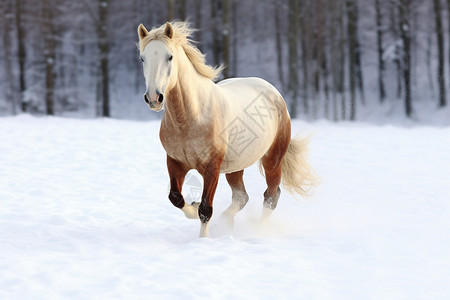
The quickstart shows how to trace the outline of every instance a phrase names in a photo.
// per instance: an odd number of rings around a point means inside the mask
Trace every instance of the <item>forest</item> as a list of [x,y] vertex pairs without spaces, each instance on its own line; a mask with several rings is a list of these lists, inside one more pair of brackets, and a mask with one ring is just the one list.
[[145,107],[142,96],[145,88],[137,47],[137,27],[141,22],[148,28],[159,26],[169,20],[187,20],[197,30],[193,39],[200,50],[205,53],[209,64],[226,66],[220,78],[247,76],[262,77],[276,86],[284,95],[292,117],[303,117],[307,119],[356,120],[362,119],[361,110],[377,111],[387,107],[400,107],[397,113],[413,119],[418,110],[427,107],[432,111],[439,111],[448,106],[450,67],[450,0],[248,0],[244,1],[232,0],[85,0],[81,1],[59,0],[0,0],[0,115],[30,114],[87,117],[108,117],[138,119],[159,118]]

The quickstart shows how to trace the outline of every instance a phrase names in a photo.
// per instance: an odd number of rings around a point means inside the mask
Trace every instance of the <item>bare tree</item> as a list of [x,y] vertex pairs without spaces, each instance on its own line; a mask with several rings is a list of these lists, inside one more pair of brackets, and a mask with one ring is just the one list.
[[432,40],[433,33],[431,29],[427,32],[426,49],[426,57],[425,61],[427,72],[428,82],[429,88],[434,99],[435,95],[434,84],[431,65],[432,67],[432,49],[433,45]]
[[346,79],[345,68],[346,59],[345,50],[345,43],[346,39],[345,34],[345,26],[343,16],[345,13],[345,5],[342,1],[340,4],[340,15],[338,27],[339,27],[339,61],[340,61],[338,69],[338,79],[337,84],[338,82],[337,88],[341,96],[341,115],[342,119],[346,120],[347,104],[345,89],[345,77]]
[[383,77],[384,77],[384,72],[385,68],[383,56],[383,36],[382,19],[382,15],[380,1],[382,0],[374,0],[375,8],[376,25],[377,41],[378,66],[378,77],[379,99],[380,103],[383,103],[386,97],[386,95]]
[[362,103],[365,104],[365,99],[364,82],[363,77],[362,60],[361,55],[362,57],[362,50],[360,41],[359,36],[359,9],[358,5],[359,1],[353,2],[354,30],[355,50],[355,58],[354,56],[355,64],[355,77],[360,96]]
[[183,21],[186,19],[186,0],[178,0],[177,7],[178,5],[178,9],[179,19]]
[[19,89],[21,105],[21,112],[28,112],[28,102],[26,98],[25,100],[26,83],[25,68],[26,50],[24,42],[25,42],[25,34],[23,22],[23,11],[24,9],[23,4],[24,0],[16,0],[16,20],[17,44],[17,51],[19,66]]
[[355,60],[357,43],[356,38],[356,24],[357,20],[356,9],[356,4],[355,0],[346,0],[347,20],[348,49],[348,54],[349,58],[348,62],[349,70],[350,106],[350,120],[355,120],[356,116],[356,100],[355,96],[356,74],[356,65]]
[[110,108],[109,85],[109,46],[107,26],[108,16],[108,12],[110,0],[98,0],[98,20],[97,25],[98,43],[97,41],[100,60],[100,79],[101,99],[101,116],[106,117],[110,117]]
[[220,16],[219,9],[219,0],[212,0],[210,1],[211,11],[211,15],[212,23],[211,27],[212,37],[212,48],[214,63],[214,65],[219,65],[220,63],[221,52],[220,37],[219,31],[218,24],[221,24],[219,16]]
[[230,77],[230,39],[231,21],[230,14],[231,9],[231,5],[230,0],[222,0],[223,13],[222,24],[222,40],[223,62],[225,66],[225,70],[224,68],[223,73],[224,78]]
[[449,79],[450,77],[450,0],[447,0],[447,13],[448,21],[447,19],[448,29],[448,45],[449,43],[448,50],[448,56],[449,68],[448,66],[449,74]]
[[412,4],[412,0],[399,0],[398,7],[399,13],[400,35],[402,42],[403,47],[402,60],[402,64],[403,78],[405,90],[404,97],[405,112],[408,117],[411,117],[413,112],[412,104],[411,89],[411,51],[410,20]]
[[[308,114],[310,109],[309,108],[309,103],[310,71],[310,61],[311,51],[310,42],[312,39],[312,35],[310,29],[311,25],[310,6],[309,0],[308,1],[302,0],[301,5],[302,8],[300,12],[299,20],[298,20],[300,32],[301,50],[302,74],[302,89],[303,109],[304,113]],[[289,85],[291,79],[289,74]]]
[[394,9],[390,9],[390,25],[390,29],[394,37],[395,58],[394,61],[396,68],[396,77],[397,81],[396,90],[396,96],[399,100],[402,96],[403,92],[403,80],[402,63],[403,48],[401,36],[400,36],[398,11],[397,4],[394,3]]
[[167,0],[167,19],[168,21],[172,21],[175,17],[175,0]]
[[290,113],[293,118],[295,118],[297,114],[298,85],[298,57],[297,46],[298,28],[299,6],[299,0],[289,0],[289,32],[288,36],[289,50],[289,84],[288,88],[292,96],[290,108]]
[[280,16],[281,10],[281,4],[279,1],[275,0],[273,6],[274,4],[274,15],[275,37],[275,50],[277,58],[277,63],[278,79],[280,80],[281,86],[285,85],[284,81],[283,66],[283,52],[282,45],[283,47],[282,34],[282,27],[280,18],[282,17]]
[[329,7],[326,5],[325,0],[316,0],[317,18],[317,27],[318,59],[318,65],[319,75],[321,78],[324,100],[324,110],[325,118],[329,118],[330,101],[329,92],[329,70],[327,54],[327,50],[329,49],[327,32],[329,24],[329,15],[326,13],[329,12]]
[[14,91],[15,90],[13,70],[11,49],[12,45],[11,32],[11,28],[10,23],[12,23],[12,5],[11,1],[4,1],[1,5],[2,10],[0,13],[2,16],[2,23],[3,28],[2,37],[4,56],[4,68],[5,75],[3,80],[6,88],[4,88],[6,100],[11,102],[11,111],[14,116],[16,113],[16,95]]
[[330,72],[332,84],[331,83],[333,114],[333,120],[338,122],[338,88],[339,76],[338,67],[339,33],[339,25],[338,16],[340,1],[328,0],[328,6],[329,16],[330,22],[328,27],[329,43],[329,50]]
[[238,68],[238,29],[239,31],[238,24],[238,4],[237,0],[231,0],[232,2],[231,7],[232,5],[232,34],[231,36],[232,40],[231,44],[232,52],[232,65],[231,72],[230,72],[232,77],[236,77],[237,76]]
[[195,31],[196,36],[196,40],[200,43],[196,44],[200,51],[201,49],[202,51],[202,34],[203,30],[201,30],[202,26],[202,20],[203,10],[202,12],[203,4],[203,0],[197,0],[195,4],[195,26],[197,29],[196,33]]
[[49,0],[42,0],[42,13],[43,19],[42,23],[43,31],[42,29],[44,40],[44,49],[45,71],[45,97],[46,115],[54,115],[55,91],[55,50],[56,46],[55,40],[54,17],[54,13],[53,11],[55,3],[54,0],[51,4]]
[[437,51],[438,49],[438,59],[437,78],[439,90],[439,106],[443,108],[446,104],[445,76],[444,73],[445,62],[444,55],[444,41],[442,24],[441,15],[441,5],[440,0],[433,0],[436,25]]

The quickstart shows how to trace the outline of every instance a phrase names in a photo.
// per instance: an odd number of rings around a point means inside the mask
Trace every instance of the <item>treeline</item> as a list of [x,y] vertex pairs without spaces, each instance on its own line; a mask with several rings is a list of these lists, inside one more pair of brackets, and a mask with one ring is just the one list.
[[[434,92],[434,84],[438,85],[439,108],[447,105],[446,92],[445,57],[443,16],[447,16],[447,41],[450,42],[450,0],[445,4],[439,0],[428,1],[412,0],[318,0],[288,0],[289,21],[287,26],[289,54],[288,91],[292,92],[291,112],[296,113],[299,101],[303,104],[303,111],[310,112],[310,104],[317,105],[318,98],[323,105],[324,116],[332,120],[346,119],[355,120],[358,105],[364,105],[369,101],[383,104],[389,96],[393,99],[401,99],[404,104],[404,112],[409,118],[414,114],[413,101],[416,89],[428,89],[430,97]],[[365,74],[369,73],[369,83],[365,82]],[[428,80],[428,86],[417,82]],[[447,54],[450,69],[450,48]],[[429,105],[435,105],[432,98]],[[430,69],[435,65],[436,71]],[[369,93],[365,92],[369,85]],[[427,73],[419,71],[426,69]],[[387,90],[386,85],[392,87]]]
[[100,116],[117,116],[126,108],[135,105],[132,99],[143,91],[143,78],[135,44],[137,40],[136,29],[141,21],[149,28],[163,23],[167,20],[189,20],[198,30],[194,35],[199,47],[207,56],[209,63],[227,65],[222,78],[246,75],[260,76],[272,82],[285,94],[292,115],[303,114],[335,120],[355,120],[360,105],[376,105],[391,101],[402,101],[406,116],[414,115],[414,103],[418,97],[430,96],[429,105],[446,107],[450,66],[450,39],[450,0],[255,0],[168,0],[164,1],[132,0],[0,0],[0,111],[4,114],[15,114],[23,112],[52,115],[70,112]]

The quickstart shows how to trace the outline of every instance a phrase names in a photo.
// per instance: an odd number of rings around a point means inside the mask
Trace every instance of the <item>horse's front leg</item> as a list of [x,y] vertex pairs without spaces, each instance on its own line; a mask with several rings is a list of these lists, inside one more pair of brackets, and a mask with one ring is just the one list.
[[204,186],[202,195],[202,199],[198,209],[198,212],[201,223],[200,233],[200,237],[209,237],[209,222],[211,218],[213,211],[213,200],[214,196],[217,186],[219,177],[221,160],[208,164],[207,168],[201,172],[204,182]]
[[179,162],[167,156],[167,165],[170,178],[170,188],[169,199],[175,207],[180,208],[186,216],[187,218],[194,219],[199,219],[197,207],[185,203],[185,201],[181,193],[183,182],[188,170]]

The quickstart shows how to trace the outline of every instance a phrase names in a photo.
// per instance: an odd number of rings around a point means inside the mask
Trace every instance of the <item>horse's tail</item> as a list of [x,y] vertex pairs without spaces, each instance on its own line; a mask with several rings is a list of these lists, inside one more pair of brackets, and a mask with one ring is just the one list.
[[282,161],[281,171],[282,173],[282,183],[284,188],[288,190],[292,194],[297,193],[303,196],[308,196],[309,191],[318,183],[318,179],[315,173],[307,161],[308,151],[308,146],[310,137],[304,138],[294,137],[296,138],[291,139],[288,149]]

